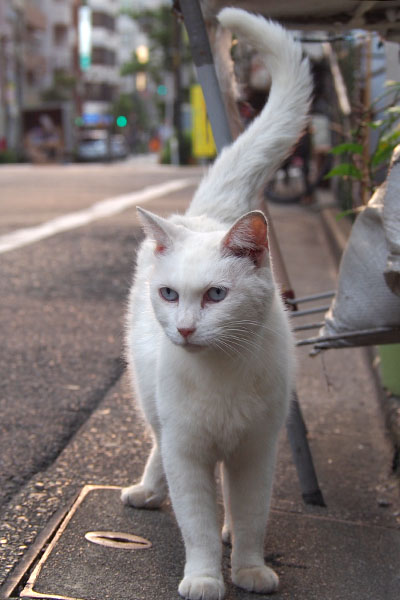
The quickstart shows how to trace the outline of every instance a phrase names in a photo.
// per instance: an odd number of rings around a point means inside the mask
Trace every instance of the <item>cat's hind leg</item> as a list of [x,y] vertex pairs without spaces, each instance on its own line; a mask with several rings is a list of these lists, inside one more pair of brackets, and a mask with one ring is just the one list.
[[123,503],[138,508],[145,508],[150,509],[159,508],[164,501],[167,495],[167,485],[158,444],[155,438],[154,444],[146,465],[142,478],[140,482],[129,487],[123,488],[121,495],[121,499]]

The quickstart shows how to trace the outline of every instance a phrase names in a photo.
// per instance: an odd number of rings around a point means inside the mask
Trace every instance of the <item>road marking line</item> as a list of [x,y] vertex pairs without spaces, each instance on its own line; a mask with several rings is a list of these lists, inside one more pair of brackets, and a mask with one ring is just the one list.
[[197,183],[196,178],[187,178],[185,179],[176,179],[163,184],[145,187],[141,190],[99,201],[87,209],[63,215],[36,226],[19,229],[4,235],[0,236],[0,254],[17,248],[28,245],[61,232],[80,227],[99,219],[114,215],[140,203],[144,203],[154,199]]

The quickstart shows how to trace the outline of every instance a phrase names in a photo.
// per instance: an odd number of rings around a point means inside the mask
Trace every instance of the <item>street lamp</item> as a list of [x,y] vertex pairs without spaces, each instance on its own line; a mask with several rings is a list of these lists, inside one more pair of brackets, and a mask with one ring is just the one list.
[[140,64],[146,64],[149,60],[149,49],[146,45],[142,44],[136,48],[136,53],[137,59]]
[[[135,52],[138,62],[143,65],[147,64],[149,60],[149,48],[144,44],[142,44],[137,47]],[[146,91],[147,83],[147,74],[143,71],[139,71],[136,75],[136,87],[137,91],[142,92]]]

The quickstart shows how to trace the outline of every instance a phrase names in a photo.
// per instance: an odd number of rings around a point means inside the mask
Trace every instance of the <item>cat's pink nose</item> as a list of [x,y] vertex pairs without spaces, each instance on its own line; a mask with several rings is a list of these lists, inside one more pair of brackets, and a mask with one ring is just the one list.
[[192,334],[195,332],[195,328],[178,328],[178,332],[180,333],[182,337],[186,339]]

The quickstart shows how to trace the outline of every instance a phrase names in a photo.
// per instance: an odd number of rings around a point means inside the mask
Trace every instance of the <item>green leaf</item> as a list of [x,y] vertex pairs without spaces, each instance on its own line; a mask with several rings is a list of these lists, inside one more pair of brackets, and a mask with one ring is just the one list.
[[378,147],[378,149],[381,145],[382,147],[389,143],[397,143],[397,141],[400,137],[400,129],[396,129],[395,131],[392,131],[383,136],[382,137],[379,143]]
[[370,122],[367,123],[367,126],[372,129],[377,129],[383,125],[384,121],[385,120],[379,119],[381,120],[378,120]]
[[364,209],[364,206],[360,206],[342,211],[335,216],[335,220],[338,221],[343,218],[347,216],[354,215],[356,215]]
[[362,172],[356,167],[350,163],[343,163],[336,166],[327,173],[324,178],[327,179],[336,176],[347,177],[351,177],[360,180],[362,179]]
[[333,147],[330,151],[333,155],[338,155],[346,153],[350,153],[358,155],[362,155],[363,153],[363,146],[360,144],[352,142],[346,142]]
[[387,112],[391,114],[400,114],[400,106],[392,106],[387,109]]
[[396,143],[394,142],[390,144],[379,145],[378,148],[371,158],[371,163],[372,167],[376,167],[381,164],[389,161]]
[[393,80],[388,80],[384,83],[384,87],[388,88],[399,87],[400,87],[400,82]]

